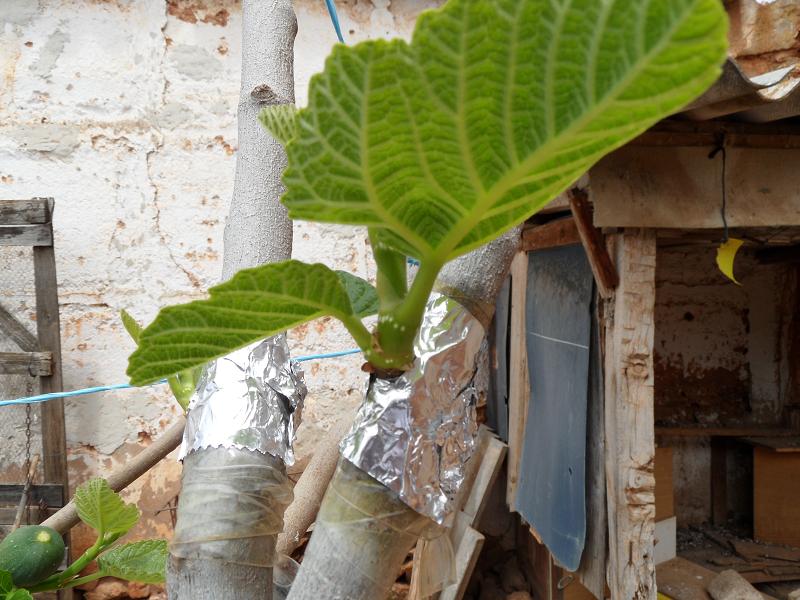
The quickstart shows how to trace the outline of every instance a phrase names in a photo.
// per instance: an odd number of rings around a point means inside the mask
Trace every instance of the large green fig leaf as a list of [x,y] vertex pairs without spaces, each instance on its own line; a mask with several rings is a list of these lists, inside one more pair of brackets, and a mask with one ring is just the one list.
[[281,332],[316,318],[329,315],[351,325],[364,316],[377,312],[377,298],[374,288],[367,282],[353,275],[334,271],[321,264],[310,264],[290,260],[240,271],[229,281],[210,289],[210,299],[163,308],[155,320],[140,335],[139,346],[129,359],[128,374],[133,385],[143,385],[180,371],[200,365],[248,344]]
[[312,78],[308,107],[300,111],[290,129],[284,201],[292,218],[369,226],[384,230],[384,237],[400,252],[441,263],[485,243],[538,210],[602,157],[698,96],[714,81],[725,58],[727,21],[721,0],[451,0],[442,8],[419,17],[412,41],[371,41],[352,46],[336,45],[322,73]]

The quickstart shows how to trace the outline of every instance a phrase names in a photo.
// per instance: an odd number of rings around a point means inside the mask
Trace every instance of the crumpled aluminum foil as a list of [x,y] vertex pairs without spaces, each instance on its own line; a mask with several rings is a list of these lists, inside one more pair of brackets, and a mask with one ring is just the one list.
[[278,335],[250,345],[209,363],[204,369],[195,392],[190,402],[186,427],[180,452],[180,460],[195,450],[212,447],[248,449],[270,454],[290,465],[294,462],[292,444],[300,421],[302,405],[307,391],[301,370],[291,362],[285,335]]
[[342,456],[396,493],[410,507],[440,524],[446,523],[451,510],[451,504],[464,478],[464,465],[472,453],[477,433],[476,409],[477,395],[473,381],[476,370],[476,358],[484,338],[484,327],[458,302],[440,294],[433,294],[429,300],[421,327],[415,342],[416,359],[412,368],[401,376],[390,380],[371,377],[364,401],[358,411],[353,426],[339,446]]

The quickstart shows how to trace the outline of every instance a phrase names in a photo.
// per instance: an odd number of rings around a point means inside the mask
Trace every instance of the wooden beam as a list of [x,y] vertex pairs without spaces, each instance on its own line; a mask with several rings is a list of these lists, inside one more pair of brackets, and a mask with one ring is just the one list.
[[525,315],[528,263],[528,254],[522,251],[513,259],[510,271],[511,279],[511,290],[510,309],[511,313],[509,333],[509,393],[508,468],[506,500],[512,510],[516,510],[516,496],[524,437],[526,415],[530,397],[528,373]]
[[[33,504],[38,504],[43,501],[50,507],[56,508],[63,506],[65,496],[64,491],[62,486],[57,484],[41,484],[31,486],[29,500]],[[0,505],[12,506],[16,506],[24,489],[24,485],[6,484],[0,484]]]
[[[52,367],[51,374],[40,379],[42,393],[58,392],[63,390],[61,362],[61,347],[56,268],[54,250],[53,246],[40,246],[33,249],[38,341],[41,349],[52,353]],[[44,480],[48,483],[56,483],[64,486],[64,493],[68,496],[68,487],[66,441],[64,422],[64,407],[62,398],[42,404],[41,408]]]
[[800,148],[800,127],[783,122],[757,123],[706,121],[664,120],[630,142],[631,146],[673,146],[684,147],[701,146],[709,148],[716,146],[722,134],[728,147],[759,148],[779,148],[783,149]]
[[652,230],[627,230],[623,233],[610,235],[621,283],[603,307],[605,377],[606,476],[609,529],[609,551],[608,582],[613,600],[656,600],[654,555],[655,517],[654,490],[654,429],[653,350],[655,287],[656,237]]
[[0,199],[0,225],[33,224],[47,223],[50,214],[49,209],[49,199],[45,198],[33,198],[29,199]]
[[52,238],[52,227],[48,224],[32,224],[30,225],[8,225],[0,226],[0,246],[51,246],[53,241]]
[[797,431],[786,429],[759,427],[656,427],[655,432],[657,436],[676,437],[780,437],[797,436]]
[[34,335],[8,311],[5,307],[0,304],[0,329],[22,350],[26,352],[33,352],[39,349],[38,341]]
[[52,352],[0,352],[0,374],[25,374],[33,376],[50,376],[52,373]]
[[[721,228],[722,185],[721,180],[722,158],[708,159],[710,147],[675,148],[625,146],[602,159],[589,171],[594,209],[594,224],[599,227],[629,227],[703,229]],[[763,149],[728,147],[726,154],[726,219],[729,227],[775,227],[800,226],[800,204],[797,200],[797,191],[800,187],[800,170],[794,167],[800,163],[800,149]]]
[[756,259],[762,264],[796,263],[800,263],[800,245],[793,245],[786,247],[769,247],[758,250],[755,255]]
[[522,234],[522,243],[521,250],[527,252],[535,250],[551,248],[580,243],[580,239],[574,218],[569,217],[554,220],[545,224],[524,228]]
[[592,209],[588,200],[588,196],[585,190],[578,188],[572,188],[568,193],[570,206],[579,236],[585,251],[601,297],[609,298],[619,282],[619,277],[616,269],[607,251],[602,233],[592,224]]

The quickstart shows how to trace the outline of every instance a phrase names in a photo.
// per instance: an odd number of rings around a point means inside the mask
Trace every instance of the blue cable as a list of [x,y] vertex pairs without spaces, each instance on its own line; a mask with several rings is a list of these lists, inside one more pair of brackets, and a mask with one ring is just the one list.
[[[92,394],[109,391],[134,388],[135,386],[125,383],[112,385],[91,387],[72,391],[47,393],[35,396],[21,398],[13,400],[0,401],[0,407],[14,405],[20,405],[38,403],[56,399],[73,397]],[[347,350],[303,356],[297,358],[292,361],[297,363],[315,360],[340,357],[360,353],[360,349],[356,348]],[[166,383],[166,379],[150,384],[150,386],[158,385]]]
[[[13,400],[0,401],[0,407],[5,406],[23,404],[29,404],[43,402],[54,399],[78,396],[108,391],[131,388],[131,384],[114,384],[116,385],[99,386],[65,392],[53,392],[25,398],[21,398]],[[150,385],[158,385],[167,381],[163,380]]]
[[339,42],[344,43],[344,39],[342,34],[337,12],[334,2],[334,0],[325,0],[329,14],[337,35]]
[[333,358],[355,354],[361,352],[361,349],[357,348],[342,351],[304,356],[293,359],[291,361],[299,363],[314,360]]

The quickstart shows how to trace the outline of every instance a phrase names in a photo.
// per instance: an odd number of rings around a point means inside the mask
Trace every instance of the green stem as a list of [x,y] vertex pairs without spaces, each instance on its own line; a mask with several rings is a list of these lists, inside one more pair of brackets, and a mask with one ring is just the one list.
[[369,229],[369,237],[375,262],[377,266],[376,283],[376,288],[380,302],[381,312],[392,310],[404,299],[407,293],[407,258],[402,254],[384,245],[379,238],[379,233],[373,229]]
[[339,316],[340,320],[350,333],[356,343],[365,355],[369,355],[372,350],[372,340],[370,332],[359,318],[353,315],[348,316]]
[[107,536],[99,535],[95,543],[64,571],[57,573],[28,590],[32,592],[44,591],[62,588],[85,568],[122,535],[118,533]]
[[87,583],[101,578],[107,576],[107,573],[103,571],[98,571],[86,576],[74,579],[63,585],[60,589],[65,589],[73,587]]
[[413,344],[423,316],[426,304],[442,266],[441,261],[423,260],[406,297],[394,309],[380,316],[377,331],[378,350],[376,360],[371,360],[377,367],[404,369],[414,360]]
[[188,409],[188,405],[192,395],[195,390],[199,372],[199,369],[188,369],[172,376],[167,379],[170,388],[174,396],[185,413]]

